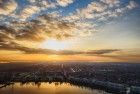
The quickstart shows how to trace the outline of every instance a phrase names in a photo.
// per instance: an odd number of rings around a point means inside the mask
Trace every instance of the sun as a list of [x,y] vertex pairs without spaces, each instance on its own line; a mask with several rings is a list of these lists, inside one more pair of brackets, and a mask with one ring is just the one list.
[[40,46],[42,48],[46,49],[59,50],[66,50],[64,49],[68,48],[68,42],[66,41],[62,41],[54,39],[49,39],[51,40],[47,40],[43,42]]

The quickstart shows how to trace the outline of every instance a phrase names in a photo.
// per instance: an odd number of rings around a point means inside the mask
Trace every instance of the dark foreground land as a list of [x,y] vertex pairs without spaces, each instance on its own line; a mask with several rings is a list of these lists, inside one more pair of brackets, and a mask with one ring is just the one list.
[[24,83],[29,82],[68,82],[72,84],[83,86],[88,86],[86,87],[94,88],[103,89],[103,90],[117,94],[140,94],[140,64],[136,63],[89,63],[65,63],[67,62],[59,63],[26,63],[20,62],[22,63],[6,63],[0,64],[0,83],[5,85],[5,86],[11,82],[20,82]]

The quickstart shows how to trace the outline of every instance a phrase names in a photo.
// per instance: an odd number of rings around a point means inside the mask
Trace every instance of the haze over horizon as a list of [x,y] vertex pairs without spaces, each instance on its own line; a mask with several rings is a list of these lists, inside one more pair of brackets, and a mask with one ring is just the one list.
[[53,61],[79,61],[102,62],[140,62],[140,29],[140,0],[0,0],[0,62],[5,61]]

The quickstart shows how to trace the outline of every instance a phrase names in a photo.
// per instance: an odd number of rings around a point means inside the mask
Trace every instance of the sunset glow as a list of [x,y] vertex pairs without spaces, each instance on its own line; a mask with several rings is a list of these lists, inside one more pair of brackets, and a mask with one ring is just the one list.
[[53,39],[49,39],[51,40],[47,40],[43,42],[40,46],[42,48],[46,49],[59,50],[64,50],[69,47],[68,43],[67,42],[69,41],[61,41]]
[[[74,61],[100,61],[104,62],[111,61],[121,61],[136,62],[140,61],[140,41],[139,43],[140,37],[140,30],[139,26],[140,22],[140,0],[39,0],[41,1],[35,0],[1,0],[0,3],[0,61],[16,61],[20,60],[31,61],[53,61],[58,60],[65,61],[69,60]],[[50,57],[55,55],[58,57]],[[19,56],[21,58],[15,58]]]
[[[10,92],[13,94],[83,94],[140,94],[140,24],[140,0],[0,0],[0,94],[9,94]],[[50,91],[45,91],[48,89]]]

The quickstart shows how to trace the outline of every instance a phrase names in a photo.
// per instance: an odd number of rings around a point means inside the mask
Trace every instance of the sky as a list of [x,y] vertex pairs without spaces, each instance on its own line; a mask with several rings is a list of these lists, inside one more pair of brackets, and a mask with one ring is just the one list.
[[21,61],[26,61],[24,62],[33,61],[73,61],[106,62],[140,62],[140,36],[140,0],[0,0],[0,62]]

